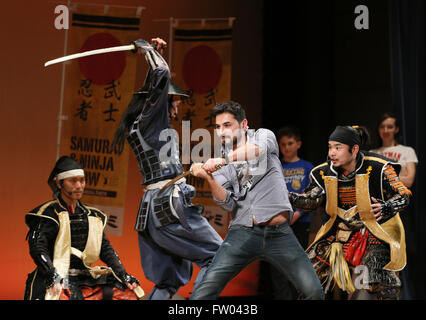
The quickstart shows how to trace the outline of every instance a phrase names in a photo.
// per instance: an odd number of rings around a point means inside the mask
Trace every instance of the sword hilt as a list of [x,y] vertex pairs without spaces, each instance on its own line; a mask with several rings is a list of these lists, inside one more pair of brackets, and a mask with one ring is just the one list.
[[177,181],[189,175],[193,174],[192,167],[191,165],[191,168],[187,171],[177,176],[170,181],[162,187],[158,193],[158,195],[161,195],[166,189]]
[[151,44],[147,41],[142,39],[137,39],[139,40],[136,40],[131,43],[134,47],[135,48],[130,51],[133,53],[137,53],[138,49],[140,48],[149,47],[149,46],[153,48],[153,49],[157,51],[158,46],[155,42],[155,44]]
[[137,286],[137,287],[133,289],[133,291],[136,295],[138,299],[138,300],[142,300],[142,299],[145,295],[144,290],[139,286]]

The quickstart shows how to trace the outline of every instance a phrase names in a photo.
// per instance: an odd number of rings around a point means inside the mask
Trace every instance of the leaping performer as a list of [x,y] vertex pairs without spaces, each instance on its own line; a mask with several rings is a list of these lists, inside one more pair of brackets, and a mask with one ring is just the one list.
[[[163,142],[160,135],[170,129],[170,120],[177,117],[179,96],[185,96],[184,92],[171,81],[169,67],[159,52],[166,48],[167,43],[159,38],[154,38],[151,44],[144,40],[134,41],[135,48],[145,55],[149,68],[144,85],[133,97],[123,116],[115,135],[113,144],[119,145],[121,149],[126,139],[134,153],[146,188],[139,209],[135,229],[138,233],[142,268],[147,279],[153,282],[155,286],[147,299],[162,300],[171,298],[180,287],[188,283],[191,277],[194,262],[201,268],[193,286],[198,284],[223,240],[202,215],[202,206],[193,204],[192,199],[195,195],[195,188],[186,183],[182,165],[179,158],[179,148],[177,140],[172,138]],[[162,147],[167,147],[168,154],[161,154]]]

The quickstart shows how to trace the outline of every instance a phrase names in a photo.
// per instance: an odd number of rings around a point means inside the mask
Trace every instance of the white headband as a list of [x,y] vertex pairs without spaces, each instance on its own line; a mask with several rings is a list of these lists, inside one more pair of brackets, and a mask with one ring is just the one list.
[[82,169],[73,169],[75,170],[64,171],[66,172],[59,173],[56,177],[57,180],[61,180],[72,177],[79,176],[84,176],[84,170]]

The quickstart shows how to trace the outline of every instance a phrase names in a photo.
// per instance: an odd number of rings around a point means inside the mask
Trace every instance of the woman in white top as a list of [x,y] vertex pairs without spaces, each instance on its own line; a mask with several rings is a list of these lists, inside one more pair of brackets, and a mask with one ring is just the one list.
[[404,184],[406,186],[410,188],[414,183],[416,171],[416,164],[418,163],[418,159],[415,150],[411,147],[403,145],[398,143],[399,133],[399,126],[397,117],[392,112],[386,112],[381,117],[377,128],[380,137],[381,143],[380,147],[371,151],[382,155],[392,160],[400,163],[402,167],[399,178]]

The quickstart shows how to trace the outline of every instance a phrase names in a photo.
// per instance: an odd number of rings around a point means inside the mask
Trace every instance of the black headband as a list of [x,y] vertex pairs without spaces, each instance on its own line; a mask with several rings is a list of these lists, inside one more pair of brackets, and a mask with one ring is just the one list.
[[330,136],[328,141],[334,141],[342,143],[351,146],[355,145],[355,144],[360,146],[361,144],[361,139],[359,134],[354,128],[347,126],[337,126],[336,128]]

